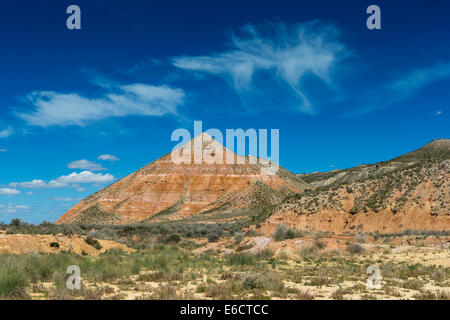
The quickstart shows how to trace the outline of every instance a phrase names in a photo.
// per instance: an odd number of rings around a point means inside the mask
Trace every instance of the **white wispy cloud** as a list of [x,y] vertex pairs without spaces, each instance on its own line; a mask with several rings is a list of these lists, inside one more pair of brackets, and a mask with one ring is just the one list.
[[33,92],[26,97],[26,102],[34,107],[33,111],[18,113],[18,116],[25,120],[29,125],[42,127],[57,126],[66,126],[70,125],[83,126],[87,124],[91,121],[114,117],[121,117],[133,115],[144,116],[160,116],[177,113],[177,108],[184,103],[185,94],[183,90],[176,88],[172,88],[165,85],[157,86],[139,83],[124,85],[109,88],[105,88],[108,92],[104,95],[97,98],[91,98],[75,93],[63,93],[52,91],[37,91]]
[[6,205],[2,204],[0,204],[0,213],[5,214],[9,214],[16,213],[19,211],[29,211],[31,208],[27,205],[17,205],[13,203],[10,203]]
[[0,153],[1,151],[3,153],[9,151],[6,149],[0,149]]
[[14,188],[0,188],[0,195],[6,195],[10,196],[20,194],[20,191]]
[[[348,115],[357,115],[367,113],[394,105],[410,98],[422,90],[427,86],[435,82],[450,79],[450,61],[448,62],[439,62],[427,67],[413,69],[405,73],[404,75],[382,87],[378,90],[376,95],[369,99],[370,105],[361,109],[347,114]],[[366,94],[364,98],[368,98]],[[438,115],[439,110],[435,115]]]
[[53,180],[48,183],[43,180],[39,179],[33,179],[32,181],[20,182],[13,182],[9,184],[9,186],[15,188],[34,189],[55,188],[59,188],[67,186],[54,180]]
[[98,156],[99,161],[100,160],[107,161],[119,161],[119,158],[113,155],[107,154],[102,154]]
[[67,197],[56,197],[54,198],[53,199],[53,200],[58,201],[67,202],[71,202],[76,200],[75,198]]
[[230,80],[234,88],[239,93],[252,88],[254,78],[257,73],[262,72],[269,73],[272,77],[285,83],[297,97],[299,108],[308,113],[314,113],[313,103],[308,96],[308,91],[303,85],[307,77],[313,76],[326,85],[332,85],[332,79],[331,72],[336,65],[350,53],[338,39],[339,31],[335,26],[322,24],[316,21],[307,23],[288,26],[282,23],[269,25],[265,27],[259,27],[249,24],[241,29],[239,35],[233,34],[231,44],[231,49],[204,56],[185,56],[175,57],[172,62],[174,66],[186,70],[224,77]]
[[67,167],[71,169],[77,169],[93,171],[98,171],[107,170],[100,165],[100,164],[90,161],[83,159],[82,160],[78,160],[68,163]]
[[415,69],[409,72],[403,77],[395,81],[389,85],[389,89],[395,92],[398,92],[401,97],[407,97],[417,92],[418,90],[431,83],[437,81],[450,78],[450,62],[444,62],[446,63],[439,62],[432,66],[424,68]]
[[68,175],[64,175],[57,178],[48,182],[40,179],[35,179],[31,181],[27,182],[13,182],[8,185],[13,188],[36,189],[57,188],[62,188],[71,186],[71,184],[86,184],[90,183],[97,184],[103,184],[108,183],[115,180],[115,177],[113,175],[109,174],[94,173],[90,171],[83,171],[79,173],[75,172]]
[[443,114],[443,111],[441,110],[439,110],[434,113],[436,116],[439,116]]
[[14,129],[10,126],[2,130],[0,130],[0,138],[5,138],[11,136],[13,133],[14,135]]
[[79,184],[90,183],[94,183],[101,184],[108,183],[116,179],[112,174],[104,174],[98,173],[98,174],[88,171],[82,171],[84,172],[77,173],[75,172],[68,175],[60,177],[53,181],[65,184],[73,184],[77,183]]

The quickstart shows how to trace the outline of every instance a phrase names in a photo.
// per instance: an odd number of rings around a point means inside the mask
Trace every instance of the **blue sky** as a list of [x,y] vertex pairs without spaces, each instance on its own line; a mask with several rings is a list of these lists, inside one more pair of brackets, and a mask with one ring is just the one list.
[[[171,133],[178,128],[193,130],[193,120],[202,120],[204,128],[280,129],[280,164],[295,173],[326,171],[385,160],[418,148],[435,138],[449,138],[450,34],[450,2],[435,0],[399,1],[208,1],[17,1],[3,2],[0,14],[0,201],[0,221],[9,222],[14,216],[33,223],[54,221],[79,200],[149,163],[170,151],[177,142],[170,141]],[[82,13],[82,30],[70,31],[66,28],[66,8],[72,4],[80,5]],[[367,30],[365,9],[373,3],[381,7],[381,30]]]

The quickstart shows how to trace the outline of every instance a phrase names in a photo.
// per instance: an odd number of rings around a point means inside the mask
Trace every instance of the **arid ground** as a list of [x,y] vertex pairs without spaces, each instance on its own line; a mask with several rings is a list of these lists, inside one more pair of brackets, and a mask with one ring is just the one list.
[[[65,226],[66,230],[61,231],[63,227],[51,225],[35,227],[3,225],[0,238],[0,297],[4,299],[257,299],[450,299],[450,235],[446,232],[426,232],[408,231],[401,234],[357,234],[333,235],[326,233],[307,233],[281,226],[270,236],[259,234],[251,230],[244,233],[236,232],[231,236],[229,232],[220,237],[215,236],[219,232],[207,233],[193,228],[191,238],[172,233],[167,236],[147,234],[148,230],[131,227],[106,228],[86,230]],[[81,289],[69,290],[65,284],[69,276],[66,272],[69,265],[80,266],[82,283]],[[367,287],[367,267],[377,265],[382,273],[381,288],[373,290]],[[201,237],[193,236],[195,232],[206,233]],[[36,234],[37,229],[44,234]]]

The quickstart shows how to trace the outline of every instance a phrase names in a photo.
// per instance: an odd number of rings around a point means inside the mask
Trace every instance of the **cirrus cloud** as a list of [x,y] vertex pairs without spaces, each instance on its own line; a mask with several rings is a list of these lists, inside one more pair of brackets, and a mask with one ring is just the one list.
[[[433,83],[450,79],[450,61],[443,62],[441,61],[425,67],[411,69],[406,72],[400,77],[383,86],[381,86],[376,95],[371,96],[369,103],[366,107],[351,111],[345,114],[345,116],[355,116],[372,112],[381,109],[393,106],[399,103],[409,99],[420,92],[422,90]],[[441,109],[434,114],[438,116],[443,113]],[[367,99],[364,95],[364,103],[367,104]]]
[[134,115],[141,116],[160,116],[177,113],[177,108],[183,104],[185,95],[183,90],[169,87],[165,85],[157,86],[139,83],[116,86],[110,87],[105,95],[95,98],[86,97],[76,93],[63,93],[52,91],[37,91],[33,92],[26,97],[25,102],[33,106],[34,110],[16,114],[21,118],[26,121],[29,125],[34,126],[46,127],[53,126],[67,126],[72,125],[79,126],[83,126],[92,121],[115,117],[121,117]]
[[2,130],[0,130],[0,138],[5,138],[10,136],[14,133],[14,129],[10,126]]
[[198,72],[221,77],[230,80],[233,87],[239,94],[251,91],[255,76],[260,73],[271,76],[274,82],[283,82],[297,98],[297,104],[300,110],[311,114],[315,112],[313,102],[305,85],[308,80],[317,79],[323,84],[332,86],[332,69],[349,54],[344,44],[338,40],[339,32],[336,26],[323,24],[317,21],[289,26],[282,23],[269,25],[265,27],[258,27],[249,23],[240,30],[239,35],[233,34],[231,44],[231,49],[202,56],[181,56],[173,58],[172,62],[175,67],[189,71]]
[[17,205],[13,203],[10,203],[6,205],[2,204],[0,204],[0,213],[5,214],[11,214],[16,213],[19,211],[29,211],[31,208],[27,205]]

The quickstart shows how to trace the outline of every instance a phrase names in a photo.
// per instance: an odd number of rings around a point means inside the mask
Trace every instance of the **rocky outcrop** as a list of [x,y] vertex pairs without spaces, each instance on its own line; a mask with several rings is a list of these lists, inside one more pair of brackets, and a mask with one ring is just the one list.
[[450,230],[450,140],[441,139],[432,142],[424,147],[389,161],[368,165],[364,165],[349,169],[300,176],[316,188],[288,198],[281,203],[267,221],[259,229],[269,234],[280,223],[299,229],[313,231],[328,231],[337,233],[352,232],[374,232],[387,233],[400,232],[408,229],[421,230]]

